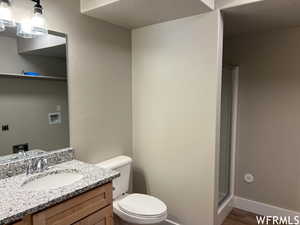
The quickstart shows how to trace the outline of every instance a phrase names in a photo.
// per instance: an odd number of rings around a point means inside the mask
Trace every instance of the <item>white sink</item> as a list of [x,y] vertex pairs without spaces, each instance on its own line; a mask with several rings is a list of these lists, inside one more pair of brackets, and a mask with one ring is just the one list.
[[78,181],[83,178],[83,174],[82,176],[78,171],[74,170],[59,170],[57,171],[53,171],[46,173],[37,175],[28,179],[21,185],[23,189],[30,190],[41,190],[54,189],[70,185]]

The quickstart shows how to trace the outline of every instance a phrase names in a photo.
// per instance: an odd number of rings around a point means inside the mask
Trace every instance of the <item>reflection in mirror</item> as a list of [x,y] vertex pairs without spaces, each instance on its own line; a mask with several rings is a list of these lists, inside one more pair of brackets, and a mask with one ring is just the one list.
[[0,162],[9,159],[18,159],[43,153],[43,151],[49,151],[69,147],[69,129],[68,106],[67,67],[66,52],[67,40],[64,34],[49,31],[48,35],[35,38],[27,39],[17,37],[15,28],[10,28],[0,33],[0,157]]

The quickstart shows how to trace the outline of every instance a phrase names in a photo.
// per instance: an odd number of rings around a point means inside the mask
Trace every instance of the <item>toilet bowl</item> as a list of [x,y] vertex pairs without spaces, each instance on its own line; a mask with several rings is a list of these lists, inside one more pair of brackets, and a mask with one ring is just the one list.
[[116,200],[113,203],[113,210],[115,214],[125,221],[136,224],[152,224],[159,223],[163,221],[167,218],[167,208],[165,204],[160,200],[152,196],[139,194],[127,194]]
[[103,162],[96,165],[105,169],[110,169],[115,170],[120,172],[120,177],[113,180],[113,185],[114,189],[113,194],[113,208],[114,214],[118,216],[122,220],[129,223],[136,224],[154,224],[159,223],[167,219],[167,207],[164,202],[157,198],[149,195],[133,193],[135,194],[128,194],[129,187],[130,175],[132,159],[126,156],[120,156]]

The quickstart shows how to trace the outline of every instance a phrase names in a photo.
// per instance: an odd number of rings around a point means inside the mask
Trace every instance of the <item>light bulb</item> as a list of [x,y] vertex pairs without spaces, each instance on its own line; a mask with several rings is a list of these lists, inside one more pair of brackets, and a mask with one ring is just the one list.
[[15,26],[15,22],[12,15],[10,0],[0,0],[0,23],[1,23],[5,26],[9,27],[13,27]]
[[39,7],[35,7],[34,10],[34,14],[31,21],[32,27],[32,34],[36,36],[47,35],[48,33],[48,31],[45,17],[44,16],[42,10],[43,9]]
[[19,25],[18,23],[17,30],[17,36],[24,38],[33,38],[34,36],[32,32],[32,27],[31,20],[23,20]]
[[2,23],[0,23],[0,32],[4,31],[5,29],[5,25]]

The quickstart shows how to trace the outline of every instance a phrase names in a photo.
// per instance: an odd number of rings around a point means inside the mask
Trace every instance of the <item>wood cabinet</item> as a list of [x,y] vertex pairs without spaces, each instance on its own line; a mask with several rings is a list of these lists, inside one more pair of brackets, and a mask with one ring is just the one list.
[[112,196],[112,183],[107,184],[87,192],[40,212],[34,214],[23,219],[23,220],[16,223],[13,225],[113,225],[113,219]]
[[113,219],[111,211],[112,211],[112,206],[109,206],[104,209],[96,212],[89,216],[74,224],[75,225],[112,225],[113,223]]
[[32,217],[31,216],[27,216],[22,219],[22,220],[15,223],[12,225],[32,225],[32,219],[31,221]]

